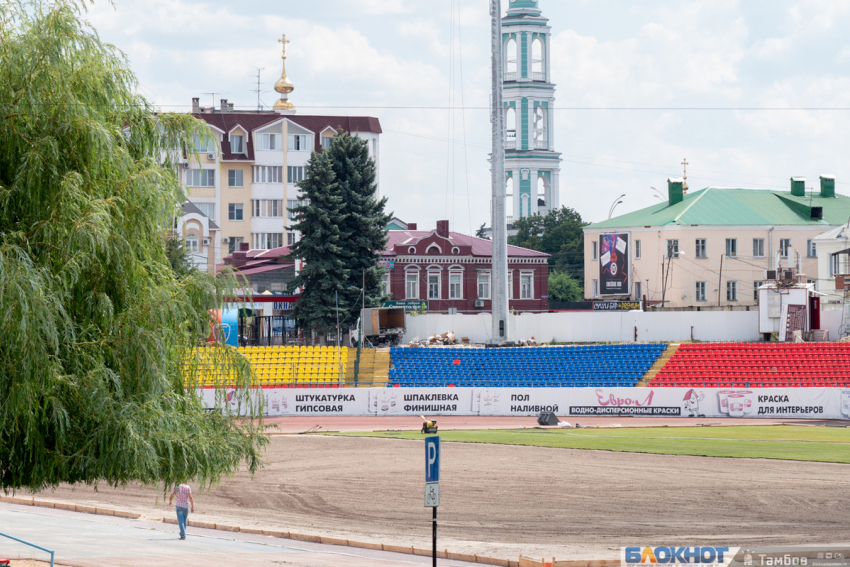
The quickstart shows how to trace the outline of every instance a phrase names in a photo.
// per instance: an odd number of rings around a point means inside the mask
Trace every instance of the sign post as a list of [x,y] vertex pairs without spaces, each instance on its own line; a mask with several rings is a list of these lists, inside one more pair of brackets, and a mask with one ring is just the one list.
[[425,439],[425,470],[426,474],[425,478],[426,482],[425,487],[425,507],[432,507],[432,529],[433,549],[432,553],[433,567],[437,567],[437,508],[440,503],[440,436],[427,436]]

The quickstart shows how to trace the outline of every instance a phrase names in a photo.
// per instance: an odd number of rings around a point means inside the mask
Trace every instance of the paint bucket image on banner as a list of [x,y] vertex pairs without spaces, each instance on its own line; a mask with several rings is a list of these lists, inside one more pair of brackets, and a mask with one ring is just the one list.
[[850,390],[841,390],[841,412],[843,416],[850,418]]
[[719,390],[718,393],[718,403],[719,411],[724,414],[729,414],[728,405],[728,395],[736,393],[734,390]]

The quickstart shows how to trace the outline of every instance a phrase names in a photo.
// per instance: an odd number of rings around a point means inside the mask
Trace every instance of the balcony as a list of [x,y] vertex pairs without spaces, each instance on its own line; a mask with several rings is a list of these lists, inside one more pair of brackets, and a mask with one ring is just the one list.
[[512,149],[510,150],[516,149],[517,145],[516,130],[509,130],[506,132],[505,149]]
[[546,76],[545,72],[533,72],[532,75],[532,80],[536,82],[546,82]]
[[505,72],[504,75],[503,80],[506,81],[516,81],[517,79],[518,73],[516,72]]
[[540,149],[547,150],[548,148],[548,141],[546,140],[535,140],[534,145],[535,149]]

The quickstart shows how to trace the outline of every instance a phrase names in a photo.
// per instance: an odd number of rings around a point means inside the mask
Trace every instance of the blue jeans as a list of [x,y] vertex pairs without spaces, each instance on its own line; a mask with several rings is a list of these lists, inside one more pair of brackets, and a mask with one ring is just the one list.
[[180,533],[180,537],[185,539],[185,532],[189,510],[187,507],[177,507],[176,508],[177,517]]

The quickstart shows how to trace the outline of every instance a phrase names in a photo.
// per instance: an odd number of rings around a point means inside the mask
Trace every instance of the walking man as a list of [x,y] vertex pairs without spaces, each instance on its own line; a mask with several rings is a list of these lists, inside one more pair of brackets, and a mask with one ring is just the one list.
[[168,505],[170,506],[176,495],[176,511],[180,534],[180,539],[185,541],[186,537],[185,529],[187,524],[187,520],[191,504],[191,512],[194,513],[194,501],[192,496],[191,489],[186,483],[181,483],[175,486],[169,497]]

